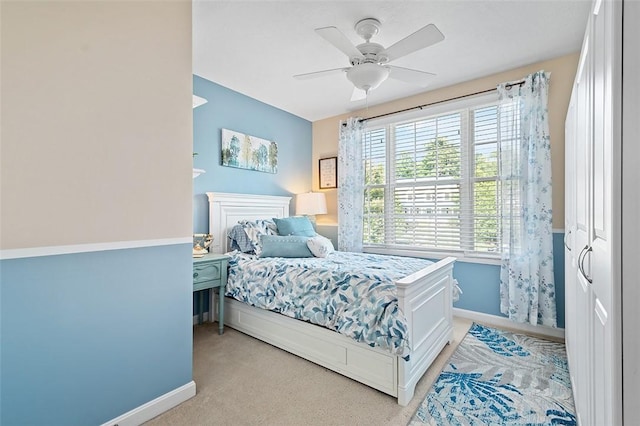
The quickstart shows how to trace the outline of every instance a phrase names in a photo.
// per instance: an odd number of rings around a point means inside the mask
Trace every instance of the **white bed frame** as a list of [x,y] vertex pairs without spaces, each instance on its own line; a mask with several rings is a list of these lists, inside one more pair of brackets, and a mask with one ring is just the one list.
[[[396,282],[399,304],[406,317],[412,350],[409,361],[383,350],[371,347],[324,328],[265,310],[247,305],[230,298],[225,299],[225,324],[235,329],[318,364],[397,398],[400,405],[405,406],[413,399],[416,384],[443,348],[452,339],[452,274],[455,258],[448,257]],[[290,197],[207,192],[209,203],[209,229],[214,238],[210,251],[215,254],[229,251],[228,230],[240,220],[249,220],[288,217]]]

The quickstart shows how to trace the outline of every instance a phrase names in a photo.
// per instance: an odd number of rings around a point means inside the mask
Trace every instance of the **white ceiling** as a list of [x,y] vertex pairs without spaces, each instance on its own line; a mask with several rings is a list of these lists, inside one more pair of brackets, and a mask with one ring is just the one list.
[[365,101],[351,102],[352,85],[343,73],[302,81],[291,78],[296,74],[349,66],[348,57],[313,32],[318,27],[336,26],[356,45],[363,42],[353,28],[356,22],[371,16],[382,22],[382,30],[371,40],[387,47],[429,23],[435,24],[445,36],[444,41],[394,61],[393,65],[437,73],[429,87],[423,88],[390,79],[369,94],[369,106],[454,84],[513,68],[579,51],[589,12],[590,0],[542,0],[350,1],[193,1],[193,70],[194,74],[311,121],[365,108]]

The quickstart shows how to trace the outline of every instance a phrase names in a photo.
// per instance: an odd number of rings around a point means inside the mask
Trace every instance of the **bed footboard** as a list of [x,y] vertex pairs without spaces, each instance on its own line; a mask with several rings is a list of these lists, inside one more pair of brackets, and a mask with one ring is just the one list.
[[399,305],[406,317],[409,329],[409,335],[412,348],[409,361],[399,360],[398,371],[398,403],[405,407],[413,397],[416,384],[446,344],[451,341],[453,328],[452,309],[453,268],[456,258],[447,257],[426,268],[396,282],[397,286]]

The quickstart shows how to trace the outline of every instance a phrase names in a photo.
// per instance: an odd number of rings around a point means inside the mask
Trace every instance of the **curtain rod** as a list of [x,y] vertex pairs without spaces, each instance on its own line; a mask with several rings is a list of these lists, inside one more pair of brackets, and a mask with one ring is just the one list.
[[[366,118],[362,118],[357,121],[361,122],[365,122],[369,120],[380,118],[401,113],[417,109],[422,109],[426,107],[442,103],[478,95],[491,92],[497,90],[497,88],[493,88],[451,98],[433,102],[400,110],[392,112],[382,114]],[[514,86],[522,86],[525,82],[525,80],[521,80],[505,85],[505,87],[510,88]],[[341,125],[346,126],[346,122]]]

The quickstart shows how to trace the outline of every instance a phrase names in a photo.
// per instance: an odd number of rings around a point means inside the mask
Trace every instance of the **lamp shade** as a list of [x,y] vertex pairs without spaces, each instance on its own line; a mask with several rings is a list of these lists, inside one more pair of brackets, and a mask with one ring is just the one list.
[[327,213],[326,198],[324,193],[309,192],[296,195],[296,215],[308,215],[325,214]]

